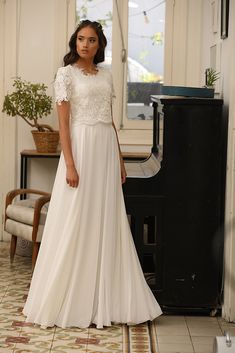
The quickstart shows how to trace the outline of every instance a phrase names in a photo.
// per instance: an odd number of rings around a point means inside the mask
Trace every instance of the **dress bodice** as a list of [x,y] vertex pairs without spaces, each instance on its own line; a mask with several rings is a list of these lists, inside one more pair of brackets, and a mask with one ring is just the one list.
[[107,69],[102,67],[98,67],[98,72],[95,74],[86,74],[79,68],[75,65],[67,65],[67,66],[59,68],[56,77],[54,85],[55,91],[55,100],[59,105],[63,101],[70,101],[71,117],[71,124],[96,124],[97,122],[112,123],[111,107],[113,94],[113,86],[111,72]]

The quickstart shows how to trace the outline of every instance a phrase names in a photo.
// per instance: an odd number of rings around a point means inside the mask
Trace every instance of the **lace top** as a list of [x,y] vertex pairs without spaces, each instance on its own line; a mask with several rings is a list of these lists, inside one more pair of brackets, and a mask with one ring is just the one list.
[[59,105],[63,101],[70,101],[71,117],[71,124],[96,124],[97,122],[112,123],[111,107],[112,99],[114,95],[111,72],[107,69],[102,67],[98,67],[98,72],[95,74],[85,74],[82,69],[79,68],[75,65],[67,65],[67,66],[59,68],[56,77],[54,85],[55,93],[55,100]]

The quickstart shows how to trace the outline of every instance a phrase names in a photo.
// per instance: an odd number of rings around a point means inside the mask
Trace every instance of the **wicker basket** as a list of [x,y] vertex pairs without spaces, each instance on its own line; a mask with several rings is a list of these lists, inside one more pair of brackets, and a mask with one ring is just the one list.
[[39,132],[41,131],[31,130],[32,133],[36,147],[37,152],[48,153],[52,153],[56,152],[58,147],[59,141],[59,131],[47,131]]

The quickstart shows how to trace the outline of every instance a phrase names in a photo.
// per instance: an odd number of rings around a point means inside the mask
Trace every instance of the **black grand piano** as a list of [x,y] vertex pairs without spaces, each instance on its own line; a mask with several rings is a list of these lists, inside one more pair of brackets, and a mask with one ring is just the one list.
[[152,96],[153,106],[153,144],[150,156],[144,160],[125,161],[127,172],[127,180],[123,187],[127,213],[130,219],[132,233],[140,261],[147,281],[154,294],[164,310],[189,311],[208,311],[214,313],[219,309],[222,291],[223,251],[223,232],[226,152],[226,122],[222,113],[222,100],[218,99],[176,97],[162,96]]

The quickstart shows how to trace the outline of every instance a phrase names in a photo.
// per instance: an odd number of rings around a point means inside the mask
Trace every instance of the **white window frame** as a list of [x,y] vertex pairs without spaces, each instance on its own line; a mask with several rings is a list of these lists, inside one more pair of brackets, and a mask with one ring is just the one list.
[[[118,131],[119,141],[123,150],[130,151],[139,150],[137,151],[149,152],[152,145],[152,134],[153,124],[152,120],[138,120],[128,119],[126,114],[127,108],[126,101],[127,88],[126,90],[127,74],[127,64],[122,62],[122,52],[123,48],[120,27],[122,28],[123,34],[124,48],[127,49],[128,41],[128,0],[113,0],[113,10],[112,33],[112,72],[116,99],[114,99],[113,108],[113,118]],[[120,13],[119,19],[117,13],[117,5]],[[74,2],[74,8],[76,7],[75,0],[71,0]],[[70,14],[71,18],[72,14]]]
[[[142,133],[143,140],[147,140],[150,144],[149,138],[153,135],[149,134],[150,129],[152,132],[153,122],[151,121],[141,120],[137,120],[128,119],[126,111],[127,111],[127,104],[126,106],[127,98],[127,90],[126,86],[127,78],[127,63],[122,63],[122,51],[123,49],[121,32],[120,27],[121,26],[123,34],[124,46],[126,50],[128,56],[128,49],[127,51],[128,43],[128,1],[118,0],[113,0],[113,15],[112,48],[112,71],[116,96],[116,100],[114,102],[114,119],[117,125],[119,132],[125,132],[126,137],[129,130],[130,138],[136,135],[139,141],[138,135],[141,136],[139,129]],[[119,17],[117,11],[117,5],[119,12]]]

